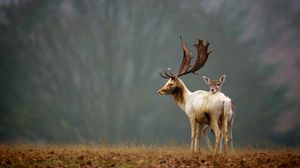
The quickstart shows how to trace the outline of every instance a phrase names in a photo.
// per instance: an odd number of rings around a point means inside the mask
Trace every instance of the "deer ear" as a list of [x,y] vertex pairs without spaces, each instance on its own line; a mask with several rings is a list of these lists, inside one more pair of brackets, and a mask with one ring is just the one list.
[[206,76],[203,76],[203,78],[206,84],[208,85],[212,84],[211,83],[210,79]]
[[220,82],[223,83],[225,82],[226,76],[227,75],[222,75],[219,79]]

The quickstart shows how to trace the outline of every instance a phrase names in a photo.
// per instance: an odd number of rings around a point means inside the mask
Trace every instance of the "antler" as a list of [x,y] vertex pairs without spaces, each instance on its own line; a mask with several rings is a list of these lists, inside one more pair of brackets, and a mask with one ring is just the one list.
[[183,57],[182,62],[180,66],[179,70],[177,74],[177,76],[180,76],[187,72],[190,69],[191,65],[190,65],[192,58],[192,54],[187,45],[187,42],[183,41],[182,37],[180,35],[181,44],[183,51]]
[[[162,72],[160,71],[160,75],[161,77],[165,78],[165,79],[174,78],[176,76],[170,72],[169,72],[169,68],[168,71],[166,71],[164,72],[165,75],[162,74]],[[168,73],[170,73],[168,74]]]
[[196,74],[195,72],[202,68],[206,62],[210,53],[211,53],[215,50],[213,50],[209,52],[208,53],[208,48],[211,43],[210,44],[207,40],[207,42],[204,46],[203,41],[203,40],[200,39],[196,37],[196,38],[198,41],[198,43],[193,45],[196,47],[198,55],[194,65],[190,70],[189,72],[191,72],[195,74]]
[[196,37],[196,38],[198,41],[198,43],[194,45],[196,47],[197,51],[197,57],[195,62],[193,66],[191,65],[192,55],[190,51],[186,42],[184,41],[183,40],[181,36],[180,36],[182,48],[183,50],[183,57],[179,70],[176,74],[171,73],[168,69],[168,71],[165,71],[165,77],[161,72],[160,74],[162,77],[167,79],[181,76],[191,73],[192,73],[196,74],[196,70],[197,71],[203,67],[207,60],[210,53],[214,51],[215,50],[208,52],[208,48],[210,44],[208,41],[204,46],[203,41]]

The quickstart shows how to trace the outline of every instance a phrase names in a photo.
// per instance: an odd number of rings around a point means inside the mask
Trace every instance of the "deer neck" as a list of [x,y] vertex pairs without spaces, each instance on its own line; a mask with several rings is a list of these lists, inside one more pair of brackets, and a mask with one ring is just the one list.
[[178,86],[174,89],[173,93],[172,93],[174,100],[179,107],[184,111],[185,111],[185,108],[187,100],[188,97],[191,93],[187,87],[185,85],[179,78],[178,81],[179,79],[178,83],[179,82]]

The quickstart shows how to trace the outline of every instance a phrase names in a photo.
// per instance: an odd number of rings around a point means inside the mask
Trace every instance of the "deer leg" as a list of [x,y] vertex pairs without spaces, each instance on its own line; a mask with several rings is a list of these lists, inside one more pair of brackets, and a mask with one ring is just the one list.
[[222,128],[223,126],[222,131],[223,131],[222,135],[223,133],[224,145],[224,151],[226,155],[228,148],[227,144],[228,146],[228,133],[227,126],[228,122],[226,118],[228,117],[225,117],[224,120]]
[[197,128],[196,129],[195,146],[195,150],[196,152],[199,148],[200,150],[200,145],[201,131],[203,127],[203,125],[198,123],[196,125]]
[[191,151],[194,151],[195,149],[195,137],[196,127],[196,123],[195,119],[190,119],[191,131],[191,146],[190,147]]
[[207,129],[210,127],[207,125],[205,125],[202,130],[205,141],[208,148],[208,149],[212,151],[213,149],[212,145],[211,144],[210,140],[207,135]]
[[219,152],[222,152],[223,146],[223,140],[222,142],[223,138],[223,134],[221,133],[224,131],[221,131],[220,140],[219,148]]
[[228,125],[229,140],[230,144],[231,151],[234,152],[233,141],[232,128],[233,120],[231,120]]
[[213,122],[211,122],[211,128],[213,129],[215,136],[215,140],[214,153],[215,155],[218,151],[218,149],[220,141],[220,135],[221,133],[217,122],[215,121]]

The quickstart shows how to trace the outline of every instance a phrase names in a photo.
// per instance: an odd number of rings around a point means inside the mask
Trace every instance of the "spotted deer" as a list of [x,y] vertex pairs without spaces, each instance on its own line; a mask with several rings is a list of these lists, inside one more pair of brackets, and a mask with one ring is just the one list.
[[[194,73],[203,67],[207,60],[209,55],[212,51],[208,52],[209,43],[204,44],[203,41],[198,38],[197,37],[198,43],[194,45],[197,50],[197,57],[194,65],[191,65],[192,55],[188,47],[186,42],[180,37],[182,49],[183,49],[183,58],[181,64],[177,73],[172,73],[168,68],[164,73],[160,72],[160,76],[168,80],[162,88],[157,91],[161,95],[172,95],[175,102],[181,109],[185,112],[189,119],[191,128],[191,151],[197,151],[200,140],[201,135],[201,131],[205,125],[209,125],[212,129],[214,131],[215,137],[214,153],[218,153],[217,152],[220,142],[221,134],[218,122],[222,114],[228,114],[231,108],[231,100],[224,95],[223,93],[219,92],[215,94],[202,90],[200,90],[193,92],[190,91],[179,77],[192,73]],[[225,139],[227,138],[227,121],[224,121],[222,127],[224,127],[223,132]],[[225,153],[227,150],[227,141],[225,141]]]
[[[215,94],[216,93],[221,92],[222,87],[224,82],[225,82],[226,76],[227,75],[223,75],[219,78],[220,79],[212,80],[208,77],[207,76],[203,76],[203,78],[206,84],[209,86],[211,94]],[[225,114],[229,117],[228,118],[227,122],[228,120],[227,127],[228,125],[227,131],[228,129],[228,135],[230,147],[232,151],[234,151],[233,144],[233,136],[232,131],[233,123],[235,115],[235,108],[232,100],[231,102],[232,104],[231,109],[229,112],[229,114]],[[204,130],[203,128],[203,134],[207,134],[206,132],[208,127],[207,126]],[[210,142],[207,142],[208,146],[210,145]],[[222,146],[222,142],[220,142],[220,146]]]

